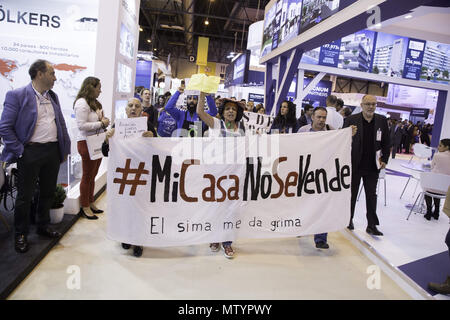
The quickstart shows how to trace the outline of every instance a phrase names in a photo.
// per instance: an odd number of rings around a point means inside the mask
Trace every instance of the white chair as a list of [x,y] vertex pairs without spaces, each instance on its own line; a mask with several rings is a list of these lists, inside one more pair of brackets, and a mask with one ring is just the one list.
[[423,191],[417,196],[416,200],[409,213],[407,220],[408,220],[414,208],[419,201],[420,206],[422,206],[425,195],[429,196],[433,198],[446,199],[446,193],[450,185],[450,175],[441,174],[437,173],[429,172],[422,172],[420,175],[420,184]]
[[[420,162],[420,166],[421,165],[425,164],[423,160],[427,161],[426,160],[432,157],[432,148],[425,145],[416,143],[415,145],[414,143],[414,154],[411,158],[408,163],[412,165],[412,167],[410,166],[404,165],[405,168],[408,168],[412,170],[418,170],[414,168],[414,163],[411,163],[413,159],[414,155],[419,158]],[[413,198],[416,192],[419,178],[411,174],[407,181],[403,190],[401,194],[400,199],[401,199],[404,193],[411,178],[416,180],[416,184],[413,195],[412,194]]]
[[[386,171],[385,169],[381,169],[379,173],[379,176],[377,186],[377,195],[378,193],[380,183],[380,179],[384,181],[384,206],[386,206],[386,178],[385,180],[386,175]],[[363,183],[361,182],[359,191],[357,199],[358,202],[363,188]]]

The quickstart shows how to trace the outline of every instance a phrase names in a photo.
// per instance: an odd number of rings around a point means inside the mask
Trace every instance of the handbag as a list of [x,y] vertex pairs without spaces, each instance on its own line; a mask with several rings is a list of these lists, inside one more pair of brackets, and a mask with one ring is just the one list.
[[102,158],[103,154],[102,153],[102,145],[106,138],[106,134],[103,130],[103,132],[99,133],[89,136],[86,137],[86,142],[88,149],[89,155],[91,160],[96,160]]

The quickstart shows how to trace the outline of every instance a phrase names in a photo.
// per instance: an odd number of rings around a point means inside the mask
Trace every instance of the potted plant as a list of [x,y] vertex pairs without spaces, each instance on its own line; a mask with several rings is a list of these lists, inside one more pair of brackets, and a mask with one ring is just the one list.
[[50,223],[55,224],[59,223],[62,221],[64,214],[64,204],[63,204],[66,197],[66,192],[63,186],[59,184],[56,187],[56,188],[52,205],[50,211]]

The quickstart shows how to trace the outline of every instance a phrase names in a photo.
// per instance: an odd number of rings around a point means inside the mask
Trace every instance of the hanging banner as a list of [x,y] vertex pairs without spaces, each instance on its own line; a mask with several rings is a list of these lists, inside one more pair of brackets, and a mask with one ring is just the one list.
[[161,143],[158,139],[138,137],[124,140],[112,138],[110,144],[107,185],[108,237],[115,241],[137,245],[160,247],[200,244],[248,238],[270,238],[291,237],[336,231],[346,227],[350,218],[351,178],[351,128],[333,131],[308,133],[217,138],[171,138]]
[[252,101],[256,104],[255,105],[262,103],[260,104],[264,104],[264,94],[260,94],[250,93],[248,95],[248,101]]
[[420,80],[421,73],[422,69],[422,63],[424,55],[424,52],[426,41],[413,39],[409,39],[408,47],[407,49],[405,62],[403,70],[403,78],[411,79],[416,80]]

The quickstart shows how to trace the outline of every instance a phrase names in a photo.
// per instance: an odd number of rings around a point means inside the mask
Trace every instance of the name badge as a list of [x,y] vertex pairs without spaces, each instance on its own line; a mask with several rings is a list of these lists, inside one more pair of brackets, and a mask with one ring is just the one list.
[[380,129],[377,130],[376,141],[381,141],[382,133]]

